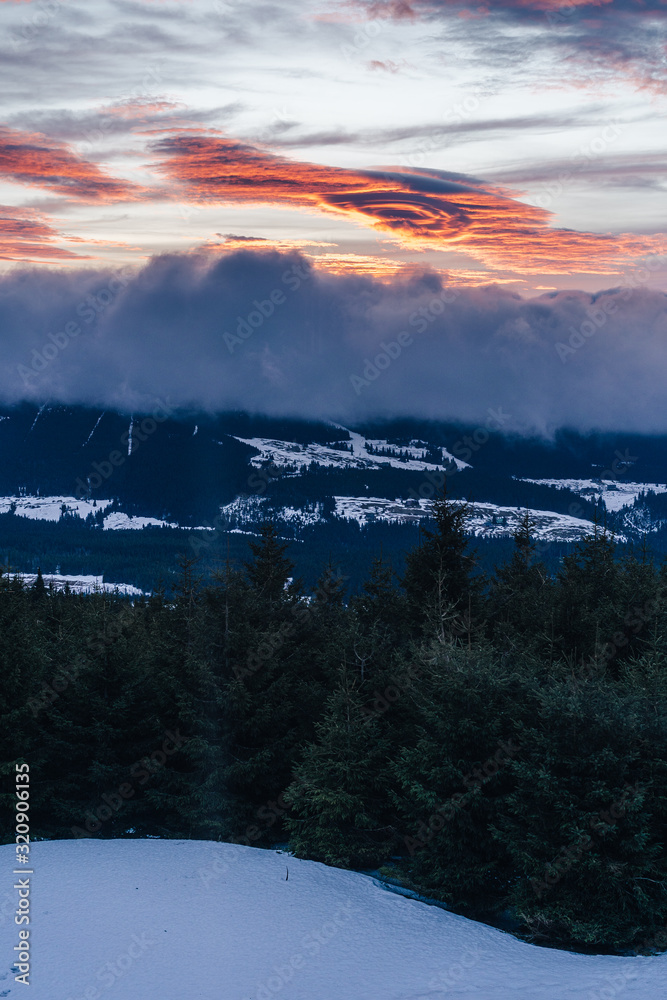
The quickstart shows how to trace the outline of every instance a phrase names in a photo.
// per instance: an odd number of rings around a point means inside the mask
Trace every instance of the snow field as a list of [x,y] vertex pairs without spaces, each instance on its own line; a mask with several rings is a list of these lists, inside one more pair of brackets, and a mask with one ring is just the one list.
[[[371,877],[296,859],[282,853],[237,845],[195,841],[83,839],[32,844],[30,857],[34,890],[30,927],[32,1000],[474,1000],[659,1000],[667,995],[667,955],[631,958],[582,955],[529,945],[493,928],[388,891]],[[19,931],[11,918],[11,903],[0,911],[0,995],[13,999],[25,995],[11,968]],[[14,846],[0,847],[8,899],[12,897]]]

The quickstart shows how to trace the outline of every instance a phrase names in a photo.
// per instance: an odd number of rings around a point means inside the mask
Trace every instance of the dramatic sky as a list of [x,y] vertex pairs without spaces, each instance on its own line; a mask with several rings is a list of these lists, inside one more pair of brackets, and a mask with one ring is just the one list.
[[[108,0],[0,0],[0,67],[4,119],[0,129],[0,330],[5,356],[0,388],[3,399],[59,399],[138,407],[158,393],[171,393],[175,402],[217,408],[239,406],[344,417],[397,412],[481,420],[490,406],[505,405],[516,425],[549,430],[560,424],[667,429],[657,398],[665,381],[667,324],[667,0],[513,0],[465,5],[454,0]],[[404,330],[411,338],[384,369],[373,361]],[[256,313],[275,294],[271,316]],[[80,334],[63,335],[67,322],[80,325]]]

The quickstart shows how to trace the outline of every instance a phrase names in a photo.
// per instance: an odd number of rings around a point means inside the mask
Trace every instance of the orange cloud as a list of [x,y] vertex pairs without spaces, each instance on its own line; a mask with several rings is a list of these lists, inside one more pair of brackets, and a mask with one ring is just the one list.
[[391,235],[405,245],[463,251],[492,268],[508,268],[521,273],[616,273],[634,258],[667,249],[667,237],[584,233],[550,227],[551,212],[519,201],[510,191],[461,175],[429,170],[408,172],[398,168],[385,171],[358,171],[296,161],[227,138],[183,134],[160,140],[154,146],[162,157],[157,168],[179,186],[173,196],[204,203],[249,203],[280,206],[285,205],[341,214]]
[[64,144],[52,141],[40,133],[31,133],[0,126],[0,176],[7,180],[26,185],[43,187],[82,202],[113,202],[135,200],[142,196],[142,190],[131,183],[108,176],[96,165],[80,157]]
[[56,244],[56,240],[60,239],[59,234],[36,213],[26,209],[19,211],[9,206],[0,206],[0,259],[7,260],[42,261],[46,260],[91,259],[87,256],[77,254]]

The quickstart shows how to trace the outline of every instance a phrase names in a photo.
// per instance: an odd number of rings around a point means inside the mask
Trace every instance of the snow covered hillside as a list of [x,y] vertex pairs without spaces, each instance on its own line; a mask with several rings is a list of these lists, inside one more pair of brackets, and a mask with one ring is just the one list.
[[[76,516],[85,519],[90,513],[95,514],[100,510],[104,511],[114,502],[109,499],[100,499],[93,506],[93,501],[78,499],[72,496],[12,496],[8,497],[0,497],[0,514],[7,513],[13,508],[15,515],[37,520],[58,521],[63,514],[63,507],[67,515]],[[133,516],[115,510],[103,518],[103,530],[139,530],[147,526],[155,526],[178,527],[178,524],[152,517]],[[202,527],[195,530],[204,530]]]
[[596,500],[601,498],[607,510],[617,512],[626,506],[631,505],[641,493],[648,491],[659,493],[667,492],[667,484],[624,482],[620,480],[606,481],[590,479],[525,479],[522,481],[563,489],[569,489],[573,492],[592,500]]
[[361,435],[340,427],[345,432],[346,438],[329,446],[317,443],[301,444],[288,441],[259,438],[237,438],[235,439],[258,450],[259,454],[251,458],[251,464],[259,468],[265,461],[270,461],[278,468],[293,467],[300,472],[314,462],[327,468],[352,469],[367,469],[385,466],[414,471],[437,471],[452,461],[459,470],[468,467],[467,463],[455,458],[443,447],[438,448],[438,463],[430,462],[426,458],[433,449],[426,442],[414,440],[404,446],[389,443],[385,440],[367,439]]
[[[36,843],[31,847],[30,1000],[238,1000],[576,1000],[657,1000],[667,995],[667,955],[640,957],[587,956],[528,945],[498,930],[388,891],[370,877],[294,859],[282,853],[235,845],[193,841],[81,840]],[[28,995],[12,969],[19,929],[12,920],[18,893],[13,887],[14,846],[0,847],[6,889],[0,896],[0,996],[14,999]]]
[[[535,525],[533,532],[535,538],[548,541],[576,541],[593,532],[593,524],[589,521],[561,513],[475,502],[470,505],[470,517],[467,523],[469,533],[476,536],[497,537],[513,534],[517,529],[523,516],[529,514]],[[362,525],[370,521],[417,521],[430,515],[431,502],[426,500],[415,501],[399,499],[391,500],[369,497],[340,497],[335,497],[336,515],[342,518],[355,519]],[[623,536],[617,535],[618,541],[624,541]]]
[[95,507],[92,500],[78,499],[72,496],[14,496],[0,497],[0,513],[7,513],[13,508],[16,516],[42,520],[58,521],[62,515],[63,505],[69,514],[76,515],[84,519],[91,513],[95,514],[99,510],[105,510],[113,501],[109,499],[99,499]]
[[[117,591],[123,596],[141,596],[144,592],[130,584],[120,584],[104,582],[103,576],[89,575],[82,575],[76,576],[57,574],[43,574],[43,580],[47,587],[53,586],[57,590],[63,589],[66,585],[73,593],[84,593],[103,592],[112,593]],[[37,578],[37,574],[17,574],[26,586],[32,586]]]
[[[15,515],[38,520],[58,521],[62,517],[64,507],[67,514],[85,519],[88,515],[103,511],[114,502],[109,499],[99,499],[94,507],[93,501],[78,499],[72,496],[12,496],[10,497],[0,497],[0,513],[8,513],[13,507]],[[167,526],[168,522],[149,517],[133,517],[120,512],[113,512],[104,518],[103,526],[105,530],[140,529],[147,525]]]

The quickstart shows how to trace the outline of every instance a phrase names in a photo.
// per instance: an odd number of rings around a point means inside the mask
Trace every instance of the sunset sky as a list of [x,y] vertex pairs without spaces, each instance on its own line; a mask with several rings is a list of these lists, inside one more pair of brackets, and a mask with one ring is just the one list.
[[[372,3],[334,0],[232,3],[212,0],[6,0],[1,5],[3,119],[0,141],[2,260],[46,262],[56,266],[139,263],[156,253],[207,247],[220,254],[251,240],[300,249],[331,270],[351,268],[386,276],[407,265],[432,266],[465,283],[513,282],[518,290],[609,284],[647,255],[667,251],[667,199],[665,195],[665,112],[667,108],[667,0],[521,1],[472,6],[441,0]],[[651,280],[665,287],[664,273]]]
[[[39,347],[49,328],[68,315],[85,288],[113,268],[147,275],[142,288],[176,268],[171,287],[196,283],[202,268],[228,277],[240,259],[245,300],[221,306],[235,323],[269,279],[249,276],[295,255],[315,264],[321,295],[334,295],[344,316],[360,315],[363,301],[378,301],[382,316],[406,312],[434,287],[452,286],[471,296],[466,321],[497,339],[477,353],[497,372],[500,328],[518,345],[510,365],[516,375],[526,350],[542,350],[566,368],[558,343],[578,329],[596,295],[631,284],[634,293],[604,334],[617,338],[616,371],[599,377],[607,389],[627,368],[627,338],[634,337],[636,371],[651,363],[667,332],[664,294],[667,289],[667,0],[515,0],[467,5],[449,0],[257,0],[0,0],[3,123],[0,129],[0,255],[3,287],[0,320],[12,366]],[[63,357],[41,384],[0,383],[2,396],[73,396],[77,368]],[[364,354],[383,333],[381,321],[365,315],[347,335]],[[26,290],[26,269],[40,268],[40,315]],[[600,339],[576,361],[581,371],[609,346]],[[564,419],[567,410],[536,416],[540,426]],[[275,389],[284,375],[275,357],[268,366]],[[451,347],[461,337],[462,321],[445,335]],[[203,392],[207,405],[223,405],[226,399]],[[145,392],[119,373],[127,392]],[[523,315],[531,300],[543,310]],[[433,354],[422,355],[427,378]],[[112,309],[99,322],[112,323]]]

